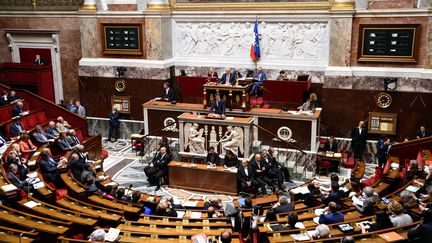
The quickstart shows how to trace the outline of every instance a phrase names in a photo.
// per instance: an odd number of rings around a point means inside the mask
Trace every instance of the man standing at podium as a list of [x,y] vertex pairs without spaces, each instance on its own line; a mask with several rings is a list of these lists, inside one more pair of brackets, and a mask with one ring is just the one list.
[[222,76],[218,83],[220,84],[229,85],[234,85],[235,83],[235,72],[231,73],[231,72],[230,68],[226,68],[225,72]]
[[223,116],[225,116],[225,107],[224,100],[221,99],[219,93],[216,93],[215,98],[212,102],[209,113],[211,114],[215,114]]
[[262,69],[262,67],[258,67],[258,70],[254,78],[254,81],[252,86],[251,95],[257,95],[258,92],[260,87],[263,85],[264,80],[266,80],[266,75]]

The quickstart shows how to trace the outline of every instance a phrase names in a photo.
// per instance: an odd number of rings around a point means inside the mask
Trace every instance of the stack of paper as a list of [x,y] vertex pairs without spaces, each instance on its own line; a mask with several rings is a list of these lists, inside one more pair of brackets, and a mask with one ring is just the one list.
[[32,161],[28,161],[27,164],[29,166],[35,166],[36,164],[36,160],[30,160]]
[[34,201],[29,201],[23,204],[23,205],[29,208],[32,208],[36,206],[40,206],[41,204]]
[[45,184],[43,182],[39,182],[35,184],[34,183],[33,187],[36,191],[37,189],[45,187]]
[[201,217],[201,212],[192,212],[190,218],[195,219],[200,219]]
[[363,201],[362,201],[358,198],[355,196],[353,196],[352,199],[353,203],[359,205],[359,206],[363,206]]
[[320,216],[324,211],[324,209],[318,208],[314,210],[314,212],[316,216]]
[[420,188],[413,186],[411,186],[411,185],[407,187],[406,190],[412,192],[412,193],[416,193]]
[[112,228],[111,227],[106,235],[105,234],[104,240],[109,242],[113,242],[117,240],[119,236],[120,230],[121,229]]
[[292,234],[291,237],[296,241],[304,241],[311,240],[311,239],[307,234],[303,233],[299,234]]
[[183,218],[186,212],[187,211],[177,211],[177,218]]
[[1,187],[2,191],[5,192],[9,192],[15,190],[17,190],[17,187],[15,185],[11,184],[6,184],[2,186]]
[[37,172],[31,172],[33,173],[28,173],[27,176],[29,178],[34,178],[38,177],[38,176]]

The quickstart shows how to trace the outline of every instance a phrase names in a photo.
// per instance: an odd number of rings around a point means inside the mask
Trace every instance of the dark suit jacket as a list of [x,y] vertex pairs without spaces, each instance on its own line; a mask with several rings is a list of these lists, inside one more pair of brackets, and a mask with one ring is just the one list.
[[245,183],[253,180],[254,178],[254,174],[253,170],[250,165],[247,167],[248,173],[248,175],[246,175],[245,171],[241,165],[238,170],[237,177],[238,179],[238,183]]
[[325,205],[332,201],[338,204],[340,203],[341,199],[342,198],[343,198],[345,194],[344,191],[340,190],[336,192],[331,191],[326,198],[323,194],[321,198]]
[[367,127],[362,128],[362,131],[360,135],[359,130],[359,129],[357,126],[353,128],[351,132],[352,144],[353,146],[360,145],[364,145],[366,144],[367,136]]
[[59,173],[57,167],[57,162],[55,162],[55,166],[50,164],[48,160],[42,159],[39,161],[39,165],[41,170],[50,181],[54,182],[57,178]]
[[160,170],[167,172],[168,170],[168,164],[170,161],[170,155],[166,153],[164,155],[160,154],[159,154],[157,159],[156,157],[155,165],[159,171]]
[[42,65],[48,64],[47,63],[47,61],[41,58],[37,59],[36,58],[33,62],[33,64]]
[[290,212],[294,211],[295,208],[293,204],[290,203],[286,205],[282,205],[273,209],[273,212],[276,214]]
[[15,107],[12,111],[12,113],[13,117],[20,116],[20,113],[24,112],[25,110],[21,108]]
[[49,139],[48,135],[44,132],[36,132],[32,134],[34,135],[33,136],[37,142],[38,142],[45,145],[49,144],[48,138]]
[[9,132],[14,135],[19,135],[21,131],[22,132],[25,131],[21,124],[22,123],[15,123],[11,125],[9,129]]
[[18,188],[21,188],[22,190],[23,187],[28,185],[29,184],[25,181],[21,181],[18,176],[14,175],[13,172],[9,171],[7,174],[7,178],[8,178],[10,182]]
[[168,89],[168,94],[164,88],[164,91],[162,95],[162,99],[168,99],[169,101],[174,100],[175,100],[175,94],[173,89],[171,88]]
[[57,137],[59,134],[59,133],[56,128],[47,127],[45,130],[45,132],[48,136],[48,137],[53,139]]
[[120,125],[119,119],[120,115],[119,111],[117,110],[113,111],[115,112],[110,111],[109,116],[110,121],[110,125],[114,127],[119,127]]
[[412,242],[423,243],[429,243],[432,238],[432,222],[426,222],[428,223],[423,223],[421,224],[416,228],[408,232],[408,239],[412,241]]
[[[234,72],[235,73],[230,73],[229,79],[229,83],[232,85],[236,84],[235,83],[235,79],[236,73]],[[218,83],[224,84],[226,83],[227,75],[225,72],[220,79]]]
[[73,149],[72,148],[71,146],[67,140],[68,139],[59,139],[57,143],[58,143],[58,144],[61,149],[61,150],[65,151],[69,151]]
[[213,164],[220,165],[220,159],[219,154],[216,153],[212,154],[208,153],[206,158],[206,162],[205,160],[206,164],[207,162],[211,162]]
[[336,141],[334,142],[333,142],[332,146],[330,146],[330,142],[328,141],[327,141],[324,146],[324,151],[331,151],[337,153],[338,151],[338,145]]
[[324,213],[320,215],[319,220],[319,224],[332,224],[342,222],[344,221],[344,216],[342,213],[336,212],[338,213]]
[[[269,164],[264,161],[266,160],[262,160],[260,161],[260,165],[259,167],[258,163],[254,160],[249,163],[251,167],[253,170],[254,176],[258,178],[259,177],[261,177],[266,176],[267,170],[270,169]],[[266,168],[264,172],[257,172],[257,170],[262,170],[263,166],[264,167]]]
[[72,144],[70,145],[74,146],[80,144],[81,142],[78,137],[74,135],[70,135],[70,140],[71,138]]
[[8,96],[8,102],[10,103],[16,100],[19,100],[21,98],[19,97],[15,95],[16,96]]
[[86,163],[85,164],[85,159],[84,161],[79,159],[78,160],[74,159],[71,159],[69,163],[69,166],[72,173],[76,179],[81,179],[82,173],[84,171]]
[[222,165],[224,165],[228,167],[238,167],[239,165],[239,161],[237,156],[235,155],[234,154],[231,158],[227,158],[229,157],[225,155]]
[[222,98],[219,102],[216,102],[216,100],[213,100],[210,108],[210,113],[220,114],[219,115],[225,114],[225,104]]
[[419,136],[417,137],[422,138],[430,136],[430,133],[427,131],[426,130],[423,136],[423,134],[420,130],[416,132],[416,136]]

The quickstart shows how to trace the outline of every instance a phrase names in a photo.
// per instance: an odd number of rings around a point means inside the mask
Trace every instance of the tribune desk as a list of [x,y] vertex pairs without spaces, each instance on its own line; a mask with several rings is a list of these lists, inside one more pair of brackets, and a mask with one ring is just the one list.
[[208,83],[203,85],[203,102],[204,108],[210,108],[211,104],[215,97],[216,93],[219,93],[222,99],[225,101],[226,109],[233,110],[248,111],[250,108],[250,97],[251,85],[239,86],[241,85],[233,85],[235,86],[220,84]]
[[169,163],[169,187],[174,188],[180,188],[200,191],[221,193],[233,195],[238,195],[237,184],[237,171],[225,170],[223,166],[217,166],[214,168],[209,168],[204,164],[195,164],[173,161]]

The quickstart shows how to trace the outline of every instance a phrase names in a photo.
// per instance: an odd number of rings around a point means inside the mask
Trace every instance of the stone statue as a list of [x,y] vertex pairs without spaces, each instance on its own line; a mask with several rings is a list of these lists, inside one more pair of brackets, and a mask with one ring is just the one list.
[[198,124],[194,123],[193,125],[189,123],[185,124],[185,141],[185,150],[189,145],[189,152],[194,153],[200,154],[204,154],[205,152],[205,138],[203,137],[203,133],[204,129],[202,128],[198,130]]
[[222,148],[225,153],[228,150],[232,151],[233,153],[234,154],[238,156],[239,152],[239,147],[240,149],[240,153],[243,153],[244,149],[243,144],[243,131],[241,128],[237,127],[233,128],[232,126],[228,126],[225,134],[223,138],[219,141],[222,145]]

